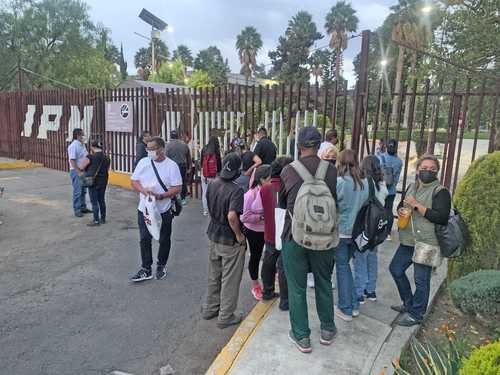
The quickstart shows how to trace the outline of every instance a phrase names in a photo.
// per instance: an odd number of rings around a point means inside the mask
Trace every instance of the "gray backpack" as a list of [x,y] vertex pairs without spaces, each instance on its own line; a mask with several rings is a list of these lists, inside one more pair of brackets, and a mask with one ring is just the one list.
[[327,171],[329,163],[327,161],[321,160],[316,172],[316,176],[312,176],[305,166],[298,160],[290,164],[304,182],[299,189],[294,206],[294,214],[292,217],[292,235],[295,242],[304,247],[311,250],[327,250],[337,246],[339,242],[338,222],[335,201],[330,190],[324,181]]

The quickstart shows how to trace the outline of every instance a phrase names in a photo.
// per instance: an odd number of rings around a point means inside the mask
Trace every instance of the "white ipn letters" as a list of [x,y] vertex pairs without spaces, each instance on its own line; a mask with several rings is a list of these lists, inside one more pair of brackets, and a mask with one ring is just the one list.
[[70,142],[72,141],[72,134],[73,130],[77,128],[81,128],[89,140],[90,137],[91,129],[91,125],[93,117],[93,106],[84,106],[84,112],[83,119],[80,120],[80,114],[79,107],[75,105],[71,105],[71,112],[69,121],[68,126],[68,136],[67,141]]
[[24,123],[24,128],[20,136],[31,137],[33,122],[34,124],[34,117],[36,110],[36,105],[28,105]]
[[[43,105],[43,110],[42,115],[40,121],[40,125],[37,138],[40,139],[47,139],[47,131],[58,131],[60,126],[60,121],[62,114],[63,110],[63,106],[59,105]],[[50,120],[50,116],[55,116],[53,120]]]

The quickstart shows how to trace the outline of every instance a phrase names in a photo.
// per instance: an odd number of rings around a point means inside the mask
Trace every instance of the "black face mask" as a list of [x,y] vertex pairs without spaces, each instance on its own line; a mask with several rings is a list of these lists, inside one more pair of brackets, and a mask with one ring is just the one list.
[[418,172],[418,177],[421,182],[425,184],[431,183],[437,179],[437,172],[429,170],[422,170]]

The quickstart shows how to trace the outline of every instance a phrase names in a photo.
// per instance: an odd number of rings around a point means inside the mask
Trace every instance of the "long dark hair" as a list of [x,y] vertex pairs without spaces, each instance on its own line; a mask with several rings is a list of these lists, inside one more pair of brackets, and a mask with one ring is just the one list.
[[279,177],[284,167],[292,162],[293,162],[293,158],[284,156],[276,159],[271,163],[271,176],[274,177]]
[[362,180],[362,175],[356,155],[355,151],[348,149],[344,149],[346,150],[341,151],[338,157],[337,162],[337,171],[339,176],[343,177],[347,175],[351,176],[354,182],[354,190],[357,190],[357,186],[358,184],[361,190],[364,188]]
[[361,166],[361,170],[364,177],[368,177],[372,178],[375,184],[376,190],[380,190],[379,182],[383,181],[383,175],[380,160],[376,156],[370,155],[362,159]]
[[206,146],[206,153],[211,155],[214,154],[220,155],[220,147],[218,139],[216,136],[210,136],[208,142]]
[[264,164],[266,165],[261,165],[255,169],[254,179],[252,183],[251,189],[255,188],[256,187],[261,184],[261,179],[263,179],[267,178],[271,176],[271,167],[272,166]]

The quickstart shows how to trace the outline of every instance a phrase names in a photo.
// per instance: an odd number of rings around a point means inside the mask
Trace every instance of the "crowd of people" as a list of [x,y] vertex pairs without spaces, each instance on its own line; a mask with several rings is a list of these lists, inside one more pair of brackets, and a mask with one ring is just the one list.
[[[321,325],[319,342],[330,346],[337,332],[334,316],[349,323],[359,315],[359,305],[377,299],[378,244],[363,250],[353,236],[358,218],[367,202],[374,201],[385,211],[389,233],[393,226],[394,203],[403,162],[397,155],[398,145],[395,139],[380,140],[376,152],[359,161],[355,151],[343,148],[334,129],[327,132],[324,139],[315,127],[304,127],[296,136],[298,157],[278,156],[276,146],[268,136],[265,128],[259,128],[254,143],[248,147],[243,139],[235,138],[230,143],[230,149],[222,157],[218,137],[212,135],[202,149],[199,163],[202,189],[202,213],[208,217],[208,279],[206,299],[202,306],[202,317],[208,320],[217,318],[217,326],[223,328],[240,323],[243,315],[236,313],[247,248],[249,252],[248,271],[250,278],[250,292],[256,300],[271,300],[280,297],[279,309],[289,312],[291,328],[288,335],[302,353],[312,351],[306,296],[307,287],[314,287],[316,308]],[[415,249],[422,243],[437,246],[434,224],[446,224],[451,205],[450,193],[438,181],[439,161],[434,155],[425,155],[418,160],[415,181],[404,191],[396,212],[401,218],[398,223],[399,245],[389,267],[402,303],[391,308],[401,314],[398,325],[411,326],[422,322],[428,304],[432,271],[442,261],[439,252],[423,263]],[[142,133],[137,146],[137,156],[132,177],[132,187],[139,193],[138,220],[142,266],[130,280],[138,282],[153,278],[152,236],[145,223],[146,200],[154,198],[161,217],[156,279],[167,277],[166,265],[170,254],[173,212],[177,194],[184,205],[186,201],[186,182],[192,161],[188,146],[172,131],[169,143],[146,132]],[[105,194],[108,176],[109,160],[98,141],[92,139],[90,155],[86,151],[83,130],[75,129],[68,151],[73,192],[73,207],[76,217],[92,211],[94,216],[91,227],[106,223]],[[413,292],[405,271],[414,265],[415,288]],[[335,270],[338,304],[334,306],[332,277]],[[90,192],[92,210],[87,209],[85,202],[86,185]],[[275,288],[276,277],[279,285],[279,294]]]

